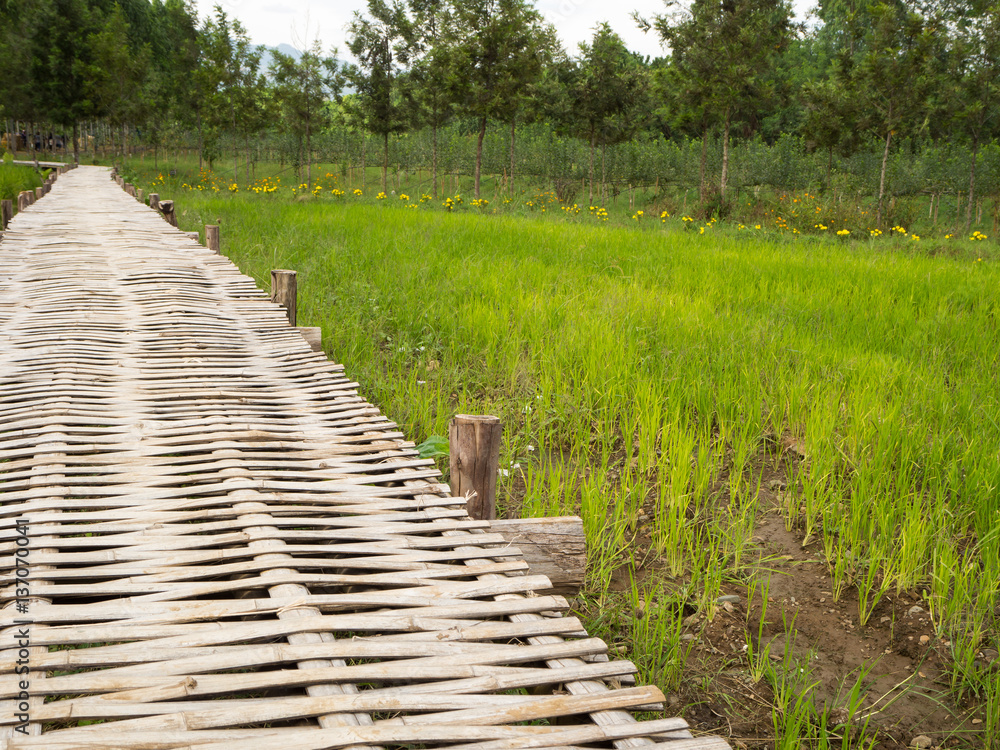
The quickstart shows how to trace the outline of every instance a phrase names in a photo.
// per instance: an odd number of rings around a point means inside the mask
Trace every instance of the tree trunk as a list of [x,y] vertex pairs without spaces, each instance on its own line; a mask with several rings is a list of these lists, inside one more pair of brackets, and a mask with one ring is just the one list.
[[366,164],[366,157],[367,139],[366,135],[362,134],[362,161],[361,165],[362,173],[362,191],[366,190],[366,175],[367,171]]
[[729,156],[729,139],[731,119],[730,111],[727,107],[723,136],[723,150],[721,174],[720,187],[720,200],[724,205],[726,198],[726,192],[728,176]]
[[702,147],[699,174],[699,202],[704,202],[706,195],[706,188],[705,181],[707,157],[707,149],[708,129],[707,125],[703,132]]
[[826,174],[826,183],[828,191],[832,188],[832,171],[833,149],[833,145],[828,146],[828,160]]
[[481,171],[481,165],[483,144],[487,125],[487,117],[481,119],[477,142],[477,147],[474,171],[474,193],[477,200],[480,198]]
[[589,171],[590,193],[589,204],[593,206],[594,198],[594,158],[596,143],[596,137],[595,126],[591,123],[590,138],[590,148]]
[[432,186],[433,198],[436,202],[438,198],[438,144],[437,142],[438,130],[436,122],[432,126]]
[[79,165],[79,152],[78,135],[79,131],[78,124],[75,120],[73,126],[73,140],[74,160],[74,164]]
[[34,123],[31,123],[31,128],[29,132],[29,146],[36,171],[39,169],[37,149],[35,148],[34,127]]
[[514,193],[515,157],[515,118],[512,117],[510,129],[510,162],[509,185],[510,194],[512,197]]
[[310,190],[312,189],[311,166],[311,134],[308,119],[306,125],[306,148],[307,170],[307,184]]
[[602,140],[602,169],[601,190],[600,190],[602,201],[603,202],[606,197],[605,193],[606,177],[606,149],[607,145],[606,140]]
[[382,178],[382,192],[385,193],[387,189],[388,156],[389,148],[389,132],[384,132],[383,153]]
[[202,121],[201,114],[199,111],[197,118],[197,123],[199,143],[199,173],[203,172],[203,165],[204,143]]
[[976,163],[978,148],[978,139],[973,139],[972,149],[969,186],[967,211],[966,220],[966,233],[970,232],[972,219],[972,211],[974,202],[975,178]]
[[882,224],[882,217],[883,201],[885,190],[885,180],[892,132],[891,128],[887,134],[885,144],[881,168],[880,183],[877,207],[877,223],[880,228]]

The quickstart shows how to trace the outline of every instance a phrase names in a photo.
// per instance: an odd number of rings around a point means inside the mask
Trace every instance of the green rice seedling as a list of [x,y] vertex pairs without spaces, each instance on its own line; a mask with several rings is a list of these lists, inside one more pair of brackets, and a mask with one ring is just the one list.
[[[764,644],[764,633],[767,623],[766,619],[771,585],[771,575],[767,574],[766,578],[755,577],[751,578],[747,585],[747,602],[746,606],[747,616],[745,639],[743,653],[750,676],[754,683],[760,682],[764,677],[770,665],[770,644]],[[758,594],[761,602],[761,609],[755,628],[755,638],[751,632],[750,614],[753,603],[756,599]]]
[[685,542],[686,530],[686,503],[683,495],[679,498],[674,494],[670,476],[670,470],[662,461],[657,470],[656,502],[653,535],[654,550],[663,560],[666,570],[671,577],[678,578],[684,573],[687,563]]
[[863,570],[857,581],[859,604],[859,621],[861,625],[866,625],[875,608],[892,586],[894,577],[889,567],[891,558],[887,555],[888,543],[879,541],[872,544],[868,550],[868,558],[861,563]]
[[654,535],[654,546],[658,554],[666,555],[671,574],[676,577],[683,570],[682,542],[688,507],[691,499],[692,456],[695,446],[695,437],[681,421],[679,415],[674,415],[669,430],[663,437],[664,449],[663,456],[657,467],[658,485],[656,499],[656,525]]
[[631,620],[631,656],[639,671],[639,677],[646,684],[654,684],[669,692],[680,687],[685,661],[692,647],[691,642],[684,646],[681,637],[683,633],[684,601],[678,594],[669,594],[661,585],[642,589],[631,575],[629,591],[629,604],[635,616]]
[[804,663],[795,658],[795,641],[794,628],[789,628],[786,621],[786,634],[782,658],[776,663],[769,658],[765,678],[771,688],[773,697],[772,717],[776,748],[783,750],[800,750],[802,743],[811,737],[815,715],[813,692],[820,683],[813,679],[808,657]]
[[984,721],[983,730],[988,750],[1000,750],[1000,669],[994,668],[985,673],[984,688],[985,698],[983,702]]
[[728,517],[717,533],[724,541],[730,575],[740,575],[744,567],[744,558],[752,544],[752,539],[759,513],[760,497],[760,488],[762,480],[762,473],[758,473],[755,483],[743,489],[730,505]]
[[628,534],[628,523],[624,506],[618,503],[608,507],[604,486],[603,475],[598,474],[586,477],[580,485],[581,499],[581,512],[588,552],[588,587],[601,596],[608,591],[613,573],[623,564],[623,555],[630,540]]

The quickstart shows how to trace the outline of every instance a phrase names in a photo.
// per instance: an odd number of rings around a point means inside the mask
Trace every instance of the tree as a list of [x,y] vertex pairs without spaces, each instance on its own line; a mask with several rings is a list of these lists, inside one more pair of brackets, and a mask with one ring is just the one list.
[[201,103],[196,75],[199,54],[198,37],[198,20],[193,4],[187,6],[183,0],[153,0],[149,11],[153,32],[149,41],[151,54],[151,96],[154,101],[148,122],[154,146],[154,164],[157,158],[156,147],[159,143],[160,134],[169,123],[176,123],[186,129],[197,129],[197,116]]
[[848,42],[841,53],[837,68],[841,81],[861,113],[867,116],[862,122],[884,142],[877,202],[877,221],[881,226],[888,159],[893,136],[905,130],[915,130],[918,125],[918,116],[925,107],[925,98],[931,83],[928,66],[936,32],[940,31],[901,4],[888,4],[883,2],[851,15],[847,21]]
[[544,25],[538,12],[522,0],[469,0],[455,5],[455,22],[453,29],[450,88],[456,101],[479,124],[474,169],[475,198],[480,198],[482,150],[487,126],[490,118],[509,123],[517,117],[525,88],[538,80],[554,39],[554,33]]
[[454,36],[450,27],[454,19],[449,0],[408,0],[408,8],[411,19],[409,26],[410,35],[407,40],[410,50],[411,67],[410,71],[411,89],[418,123],[431,127],[432,141],[432,197],[436,200],[438,196],[438,132],[454,117],[454,104],[448,90],[452,54],[447,45]]
[[312,148],[311,143],[312,135],[321,131],[330,121],[328,106],[330,99],[339,96],[343,84],[340,67],[334,57],[322,57],[320,41],[316,40],[297,60],[278,51],[274,51],[270,73],[274,81],[274,95],[282,113],[282,121],[289,131],[295,135],[299,144],[299,167],[304,162],[306,166],[306,184],[311,187]]
[[[265,123],[265,78],[260,72],[261,51],[251,44],[244,27],[236,20],[231,21],[220,5],[214,7],[214,16],[207,19],[200,33],[202,53],[199,59],[199,84],[206,99],[205,111],[209,126],[216,130],[229,129],[235,139],[243,138],[245,148],[247,181],[251,180],[251,161],[250,136],[261,131]],[[239,150],[233,146],[234,180],[239,179]]]
[[413,123],[414,109],[412,102],[407,99],[408,91],[403,87],[405,66],[408,61],[410,48],[406,42],[412,35],[403,5],[397,0],[390,6],[383,0],[368,0],[368,18],[357,12],[348,28],[348,47],[358,61],[358,65],[347,66],[346,75],[356,91],[356,95],[347,100],[348,108],[364,129],[383,138],[382,192],[387,190],[389,139],[390,135],[408,130]]
[[87,44],[90,48],[91,62],[83,67],[86,72],[86,90],[89,100],[97,111],[101,113],[114,125],[123,129],[122,150],[124,159],[128,154],[127,140],[124,135],[128,123],[141,120],[148,110],[148,102],[143,95],[143,85],[150,55],[148,46],[144,45],[138,50],[130,49],[127,42],[129,26],[121,6],[114,5],[103,27],[87,36]]
[[830,187],[832,177],[833,151],[844,142],[848,134],[852,132],[856,117],[853,101],[846,90],[834,76],[823,80],[805,82],[801,88],[800,95],[804,111],[801,128],[809,148],[819,148],[827,151],[826,183]]
[[[676,103],[691,110],[688,120],[702,121],[704,138],[711,120],[720,122],[723,132],[723,154],[719,196],[725,202],[729,167],[729,144],[731,127],[735,119],[758,113],[761,100],[768,98],[773,80],[771,76],[777,55],[787,46],[792,31],[790,4],[785,0],[693,0],[689,8],[654,17],[652,23],[637,18],[643,28],[654,28],[671,52],[671,84],[682,87],[682,95],[676,98]],[[667,5],[677,7],[677,3],[671,0]]]
[[956,132],[968,142],[971,149],[968,198],[966,212],[966,232],[970,231],[976,186],[976,163],[980,145],[1000,135],[1000,6],[994,4],[958,28],[954,36],[948,70],[948,80],[942,100],[951,116],[947,120]]
[[586,140],[589,145],[589,177],[590,203],[594,198],[594,167],[596,146],[600,143],[604,148],[610,142],[631,136],[640,121],[633,116],[649,92],[649,77],[646,67],[625,47],[624,43],[606,22],[597,27],[591,43],[579,43],[580,54],[573,64],[562,66],[560,78],[565,93],[556,116],[563,128],[576,137]]
[[85,0],[50,0],[25,8],[31,17],[29,50],[31,62],[29,76],[32,96],[35,102],[33,109],[35,115],[74,129],[74,153],[77,160],[76,139],[76,123],[83,118],[101,117],[107,114],[91,97],[92,91],[88,79],[93,63],[93,51],[89,42],[93,35],[102,29],[103,19],[99,9],[91,7]]

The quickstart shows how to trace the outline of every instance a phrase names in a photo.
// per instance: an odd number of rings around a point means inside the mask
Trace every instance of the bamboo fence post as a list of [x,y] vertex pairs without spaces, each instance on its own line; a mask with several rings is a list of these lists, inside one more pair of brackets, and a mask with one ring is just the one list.
[[271,271],[271,301],[285,308],[290,325],[295,328],[297,319],[297,271],[276,269]]
[[456,415],[449,424],[450,484],[453,496],[467,498],[467,512],[470,517],[477,520],[492,520],[496,518],[496,488],[502,432],[502,426],[498,416]]
[[167,222],[172,226],[177,227],[177,222],[174,201],[170,200],[158,201],[158,208]]
[[2,200],[0,203],[0,230],[6,230],[7,227],[13,216],[13,200]]
[[221,254],[220,235],[220,227],[217,225],[205,225],[205,242],[207,248],[217,254]]

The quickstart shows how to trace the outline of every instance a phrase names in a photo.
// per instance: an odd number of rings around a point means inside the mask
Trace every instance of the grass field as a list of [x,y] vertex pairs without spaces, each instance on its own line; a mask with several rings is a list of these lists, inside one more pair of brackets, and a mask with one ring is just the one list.
[[136,177],[139,186],[176,200],[182,230],[220,223],[224,252],[266,289],[272,267],[299,271],[299,325],[322,325],[326,352],[362,384],[362,392],[417,441],[444,434],[454,413],[497,413],[505,423],[500,476],[501,513],[514,516],[578,513],[583,517],[590,555],[587,590],[576,604],[593,632],[604,637],[672,697],[668,711],[756,747],[895,747],[924,732],[946,747],[1000,747],[1000,671],[997,656],[1000,574],[1000,442],[998,273],[985,244],[935,257],[904,239],[880,242],[784,236],[713,227],[706,233],[651,223],[620,227],[585,222],[557,205],[550,216],[405,208],[409,202],[180,190],[149,172]]

